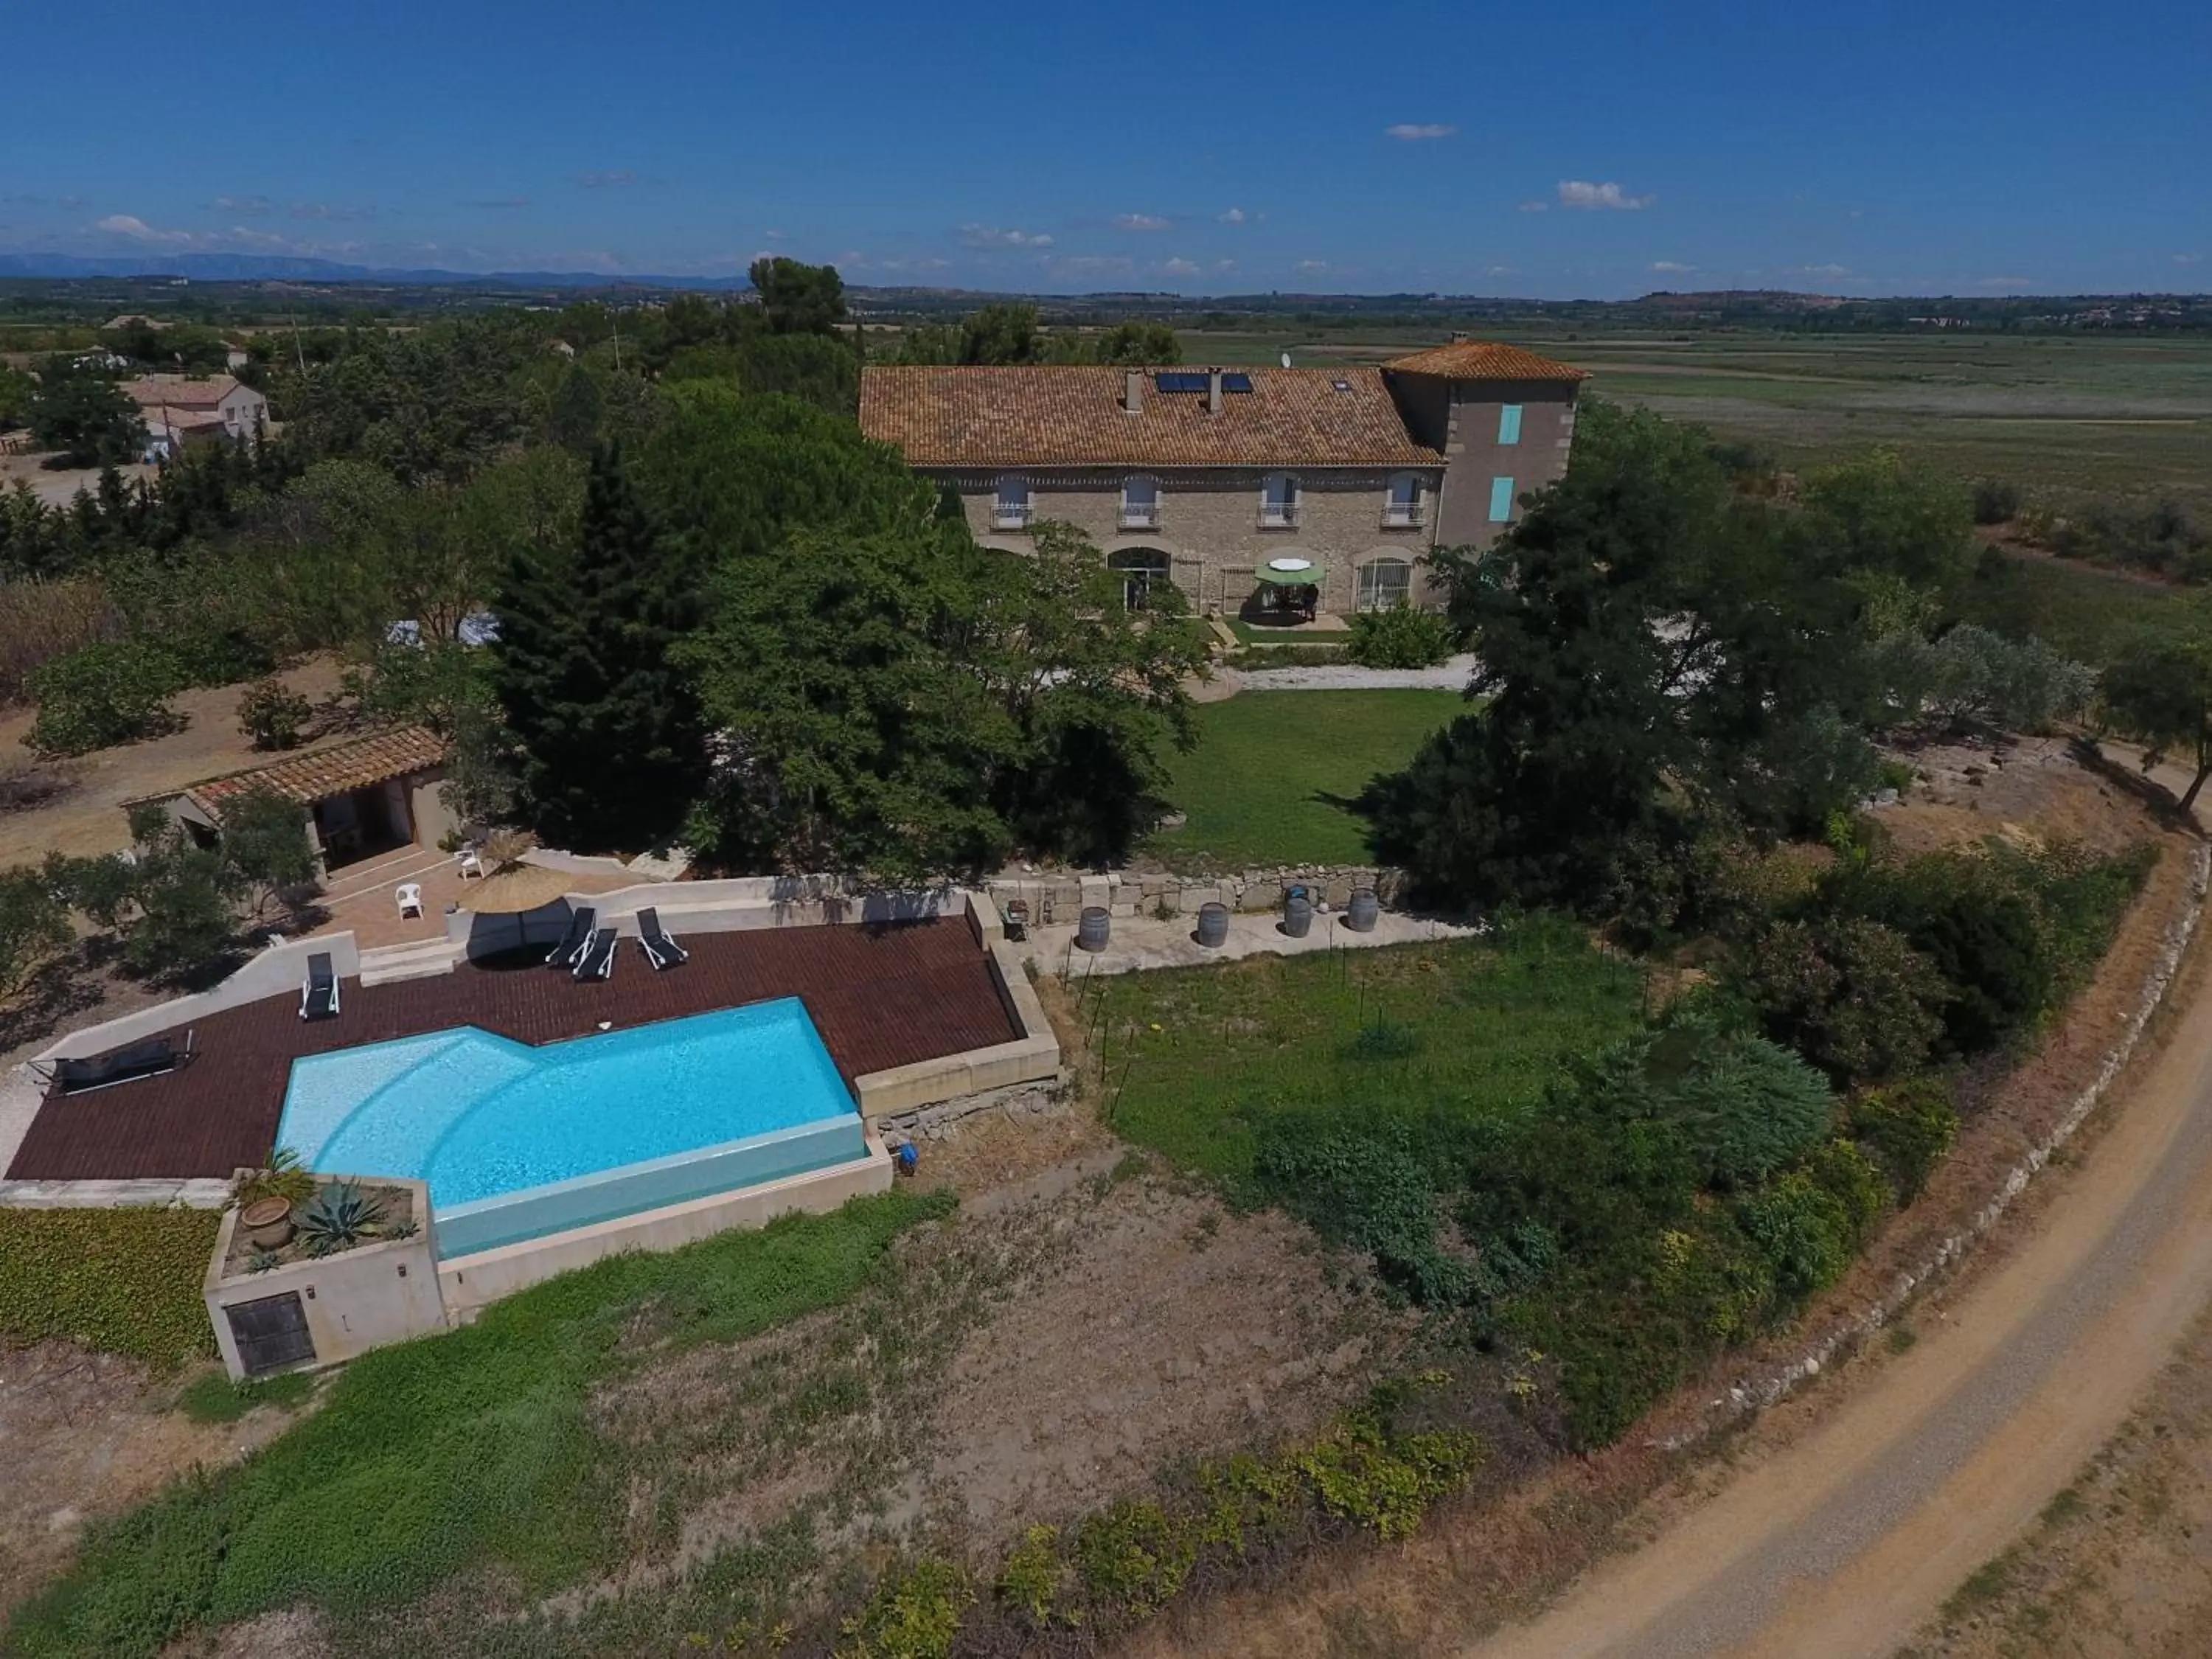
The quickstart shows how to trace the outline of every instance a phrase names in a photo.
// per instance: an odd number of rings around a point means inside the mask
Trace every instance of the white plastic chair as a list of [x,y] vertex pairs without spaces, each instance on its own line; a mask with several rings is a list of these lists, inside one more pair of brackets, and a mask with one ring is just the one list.
[[480,879],[485,878],[486,872],[483,866],[478,849],[472,846],[464,846],[454,854],[460,879],[465,880],[471,877]]
[[395,890],[395,897],[398,911],[403,919],[411,915],[420,918],[424,913],[422,889],[419,884],[407,883],[398,886]]

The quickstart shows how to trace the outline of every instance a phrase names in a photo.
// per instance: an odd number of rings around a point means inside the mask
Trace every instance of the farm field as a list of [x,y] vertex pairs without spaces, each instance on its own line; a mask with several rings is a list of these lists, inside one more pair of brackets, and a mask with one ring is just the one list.
[[[1752,331],[1583,337],[1531,332],[1516,341],[1590,369],[1592,392],[1771,448],[1786,465],[1814,465],[1883,444],[1964,477],[2000,476],[2058,504],[2082,493],[2167,494],[2212,508],[2212,339],[1995,335],[1960,331],[1932,336],[1805,335]],[[1182,337],[1186,362],[1267,364],[1287,347],[1295,364],[1373,363],[1437,342],[1432,332],[1352,326],[1304,342],[1277,331],[1188,331]]]

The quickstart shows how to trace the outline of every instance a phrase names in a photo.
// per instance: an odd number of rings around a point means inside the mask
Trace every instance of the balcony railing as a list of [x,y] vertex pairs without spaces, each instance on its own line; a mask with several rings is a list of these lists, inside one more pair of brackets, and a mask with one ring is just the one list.
[[1385,504],[1382,522],[1385,528],[1419,528],[1425,523],[1425,503],[1419,501],[1409,502],[1395,501]]
[[1023,530],[1029,527],[1032,515],[1032,507],[1028,502],[1012,503],[1001,501],[994,504],[994,527],[1000,530]]
[[1119,508],[1118,525],[1121,530],[1154,530],[1160,526],[1160,509],[1157,504],[1145,505],[1125,503]]
[[1281,528],[1294,527],[1299,521],[1299,506],[1294,502],[1271,501],[1262,503],[1260,512],[1259,523],[1262,528]]

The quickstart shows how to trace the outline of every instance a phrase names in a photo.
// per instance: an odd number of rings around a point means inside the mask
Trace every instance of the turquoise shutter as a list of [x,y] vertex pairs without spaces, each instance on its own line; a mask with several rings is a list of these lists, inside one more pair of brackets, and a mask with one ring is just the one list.
[[1488,520],[1493,523],[1508,523],[1511,518],[1515,495],[1514,479],[1510,477],[1498,477],[1492,479]]
[[1522,406],[1516,404],[1508,404],[1501,407],[1498,441],[1500,446],[1517,445],[1521,438]]

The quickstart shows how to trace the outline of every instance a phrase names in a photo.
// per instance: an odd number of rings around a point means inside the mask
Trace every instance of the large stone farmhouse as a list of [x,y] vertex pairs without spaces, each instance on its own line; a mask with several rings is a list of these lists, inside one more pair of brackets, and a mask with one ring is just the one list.
[[1140,606],[1153,584],[1172,581],[1200,611],[1234,616],[1261,605],[1276,566],[1304,560],[1322,610],[1340,613],[1441,600],[1418,561],[1433,547],[1486,545],[1522,514],[1522,498],[1558,478],[1567,464],[1582,370],[1510,345],[1468,341],[1397,359],[1378,368],[1210,369],[1087,367],[872,366],[864,370],[859,418],[866,435],[895,445],[915,470],[956,487],[980,541],[1018,550],[1036,522],[1066,520],[1087,532],[1125,574],[1127,603]]

